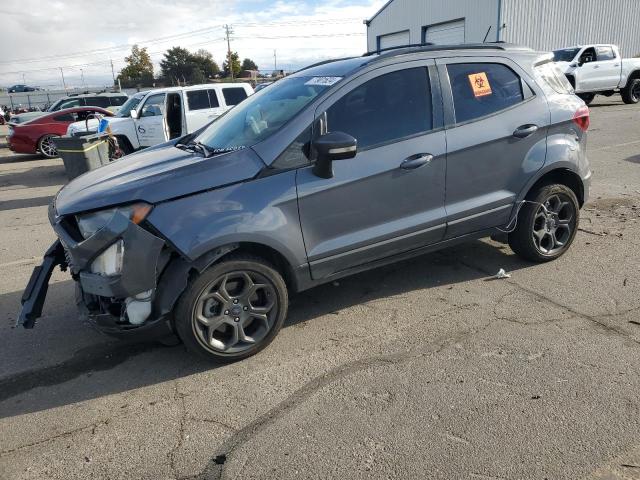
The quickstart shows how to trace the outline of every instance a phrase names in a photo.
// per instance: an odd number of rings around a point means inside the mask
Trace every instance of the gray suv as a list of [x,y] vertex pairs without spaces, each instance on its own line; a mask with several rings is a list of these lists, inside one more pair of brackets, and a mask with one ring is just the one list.
[[581,205],[587,200],[591,174],[585,152],[589,112],[554,65],[552,56],[503,43],[444,47],[407,47],[314,65],[281,80],[250,97],[196,133],[145,150],[76,178],[59,192],[49,208],[50,221],[59,239],[46,252],[43,264],[36,268],[24,292],[19,322],[29,329],[41,314],[50,275],[56,265],[69,270],[77,285],[77,300],[82,316],[102,331],[112,335],[145,337],[176,333],[189,349],[219,360],[236,360],[255,354],[271,342],[286,319],[289,295],[350,274],[470,240],[502,233],[516,253],[533,263],[553,260],[567,251],[576,233]]

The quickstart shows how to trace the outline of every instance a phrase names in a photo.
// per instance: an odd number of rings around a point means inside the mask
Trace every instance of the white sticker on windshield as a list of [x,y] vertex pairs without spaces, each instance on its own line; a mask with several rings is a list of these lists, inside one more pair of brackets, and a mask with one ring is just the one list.
[[324,76],[320,77],[314,77],[305,83],[305,85],[310,85],[329,86],[333,85],[342,79],[342,77],[331,77]]

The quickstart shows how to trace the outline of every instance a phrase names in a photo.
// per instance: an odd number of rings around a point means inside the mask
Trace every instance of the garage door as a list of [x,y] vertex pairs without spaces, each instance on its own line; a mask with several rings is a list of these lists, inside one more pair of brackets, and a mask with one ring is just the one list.
[[424,42],[431,43],[438,45],[445,45],[460,44],[465,42],[465,20],[458,20],[441,24],[426,27]]
[[410,44],[410,34],[409,29],[405,31],[397,32],[389,34],[383,35],[378,36],[378,49],[383,49],[393,47],[406,45]]

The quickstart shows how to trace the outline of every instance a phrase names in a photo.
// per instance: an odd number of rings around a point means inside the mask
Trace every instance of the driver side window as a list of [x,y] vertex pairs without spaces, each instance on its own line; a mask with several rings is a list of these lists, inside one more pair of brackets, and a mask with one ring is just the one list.
[[160,116],[164,115],[165,94],[156,94],[158,95],[153,95],[148,98],[143,107],[140,116],[143,117]]
[[586,49],[581,55],[579,60],[581,64],[590,63],[590,62],[594,62],[596,59],[595,49],[593,47]]

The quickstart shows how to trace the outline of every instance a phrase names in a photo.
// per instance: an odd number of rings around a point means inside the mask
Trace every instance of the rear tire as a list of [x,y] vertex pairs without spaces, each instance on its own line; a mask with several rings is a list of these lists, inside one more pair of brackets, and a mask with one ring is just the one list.
[[633,78],[627,82],[627,84],[621,91],[621,96],[624,103],[629,104],[637,104],[640,100],[640,78]]
[[46,158],[54,158],[58,157],[57,149],[56,149],[55,145],[52,140],[54,138],[59,136],[57,135],[47,134],[49,135],[45,135],[39,139],[37,146],[38,151]]
[[514,231],[509,234],[509,244],[513,251],[521,257],[529,261],[541,263],[557,259],[569,249],[575,237],[579,222],[579,204],[575,194],[571,189],[564,185],[558,184],[553,184],[542,186],[528,196],[518,215],[517,225]]
[[586,105],[590,105],[595,98],[596,94],[592,93],[581,93],[576,95],[585,102]]
[[288,294],[286,284],[279,272],[271,265],[260,258],[246,255],[234,255],[209,267],[189,285],[177,304],[174,314],[175,328],[180,338],[189,350],[205,358],[222,362],[231,362],[243,359],[258,353],[273,340],[283,325],[288,309]]

